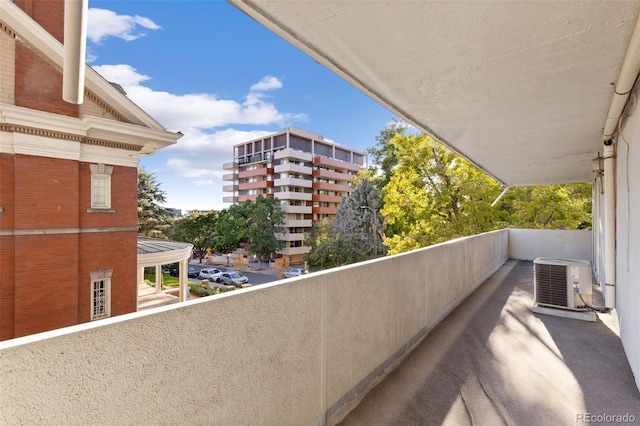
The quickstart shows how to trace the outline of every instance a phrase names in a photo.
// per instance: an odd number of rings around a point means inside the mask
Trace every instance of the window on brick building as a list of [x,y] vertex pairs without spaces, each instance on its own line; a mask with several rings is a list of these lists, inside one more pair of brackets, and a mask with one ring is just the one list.
[[91,321],[110,317],[111,297],[111,278],[113,270],[103,269],[98,269],[100,270],[90,272],[91,280],[91,308]]
[[91,174],[91,208],[96,209],[111,209],[111,175],[113,170],[113,166],[109,166],[101,163],[101,164],[90,164]]

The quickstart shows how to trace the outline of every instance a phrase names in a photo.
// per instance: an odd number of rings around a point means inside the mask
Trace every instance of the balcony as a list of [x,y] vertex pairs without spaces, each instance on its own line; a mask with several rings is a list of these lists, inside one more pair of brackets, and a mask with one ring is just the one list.
[[311,180],[296,178],[281,178],[273,180],[276,186],[294,186],[298,187],[311,188],[313,183]]
[[307,220],[301,219],[287,219],[285,218],[284,222],[284,226],[288,228],[310,228],[312,225],[312,221],[311,219]]
[[286,149],[279,150],[274,153],[274,159],[279,160],[277,159],[291,158],[311,162],[313,157],[311,153],[301,151],[293,149],[288,148]]
[[284,234],[280,234],[278,235],[278,239],[282,241],[303,241],[306,234],[302,233],[286,233]]
[[222,179],[224,181],[231,181],[238,180],[238,173],[225,173],[227,174],[223,174]]
[[283,255],[294,256],[299,255],[303,255],[309,252],[310,252],[310,247],[303,246],[301,247],[293,247],[283,248],[282,250],[278,250],[278,253]]
[[223,192],[233,192],[238,191],[238,185],[236,184],[232,185],[223,185]]
[[286,213],[311,214],[312,212],[312,206],[294,206],[290,205],[286,204],[288,205],[281,205],[282,210]]
[[312,172],[313,177],[322,177],[337,180],[348,181],[351,177],[349,174],[327,170],[321,169],[317,169]]
[[238,188],[240,191],[254,189],[260,189],[269,188],[274,186],[273,181],[269,181],[263,180],[262,181],[250,182],[243,182],[239,183]]
[[296,192],[292,192],[288,191],[290,192],[276,192],[275,195],[276,198],[282,200],[292,200],[311,201],[312,197],[312,193]]
[[353,189],[347,185],[327,183],[325,182],[313,182],[313,189],[320,190],[324,190],[342,192],[349,192]]
[[290,163],[285,163],[287,164],[276,165],[273,170],[277,173],[289,172],[293,173],[297,173],[305,175],[312,175],[312,168],[308,166],[303,166],[298,164]]
[[238,196],[223,196],[223,202],[226,203],[230,203],[235,204],[233,203],[238,203]]
[[356,172],[360,170],[361,166],[345,161],[330,158],[323,156],[315,156],[314,159],[314,164],[318,164],[332,167],[338,169],[346,170],[350,170]]
[[[333,424],[368,392],[356,408],[344,419],[343,424],[459,424],[472,422],[479,424],[574,424],[579,413],[629,414],[640,417],[640,397],[610,314],[600,314],[596,324],[531,313],[533,279],[530,259],[540,256],[589,259],[592,255],[590,231],[503,230],[455,240],[411,252],[245,289],[12,340],[0,342],[1,424],[30,423],[35,412],[49,424],[68,424],[72,412],[74,424],[92,424],[98,418],[128,424],[181,424],[186,417],[193,424]],[[171,361],[159,355],[171,353]],[[238,395],[250,395],[250,403]]]
[[338,207],[334,207],[313,207],[312,212],[314,214],[328,214],[335,215],[337,211]]
[[326,202],[341,203],[342,201],[342,196],[338,195],[329,195],[317,194],[313,194],[312,200],[315,202]]
[[223,163],[223,169],[226,170],[233,170],[238,168],[238,163],[234,161],[230,162]]
[[245,178],[257,176],[265,176],[273,174],[273,168],[263,167],[251,170],[243,170],[238,173],[239,178]]
[[246,195],[240,195],[236,198],[238,203],[242,203],[249,200],[255,202],[257,198],[259,195],[265,198],[273,197],[273,195],[271,194],[260,194],[248,195],[244,194]]

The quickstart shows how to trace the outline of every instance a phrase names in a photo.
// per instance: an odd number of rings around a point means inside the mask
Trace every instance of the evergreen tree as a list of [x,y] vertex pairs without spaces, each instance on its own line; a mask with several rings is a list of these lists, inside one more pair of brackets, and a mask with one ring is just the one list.
[[138,219],[138,234],[145,236],[166,239],[165,231],[170,225],[170,212],[160,205],[166,201],[166,194],[161,188],[154,174],[148,172],[141,168],[138,172],[138,201],[137,205]]

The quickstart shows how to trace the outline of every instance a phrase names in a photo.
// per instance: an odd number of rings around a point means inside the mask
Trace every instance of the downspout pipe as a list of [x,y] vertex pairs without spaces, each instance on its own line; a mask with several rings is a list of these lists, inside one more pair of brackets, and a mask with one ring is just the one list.
[[639,72],[640,72],[640,19],[636,19],[636,23],[620,72],[618,79],[614,87],[614,93],[603,129],[602,136],[604,142],[611,140],[613,136],[624,108],[626,104]]
[[603,155],[604,159],[604,232],[604,257],[605,269],[604,273],[605,283],[604,293],[605,299],[605,307],[612,309],[616,307],[616,234],[615,217],[616,213],[615,156],[615,151],[613,141],[609,140],[604,143]]
[[637,19],[618,78],[614,87],[614,92],[602,132],[604,165],[604,222],[605,306],[609,308],[616,308],[616,238],[615,217],[616,211],[615,154],[614,135],[619,124],[623,112],[640,71],[640,19]]
[[64,48],[63,71],[63,82],[62,97],[64,101],[74,104],[82,104],[84,95],[86,43],[88,0],[65,0],[64,5]]

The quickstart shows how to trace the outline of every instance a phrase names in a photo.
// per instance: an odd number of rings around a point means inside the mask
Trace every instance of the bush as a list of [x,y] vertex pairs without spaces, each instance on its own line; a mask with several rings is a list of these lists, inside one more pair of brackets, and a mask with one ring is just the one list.
[[195,295],[203,297],[218,294],[225,291],[215,287],[211,287],[200,285],[201,284],[190,283],[191,293],[195,294]]

